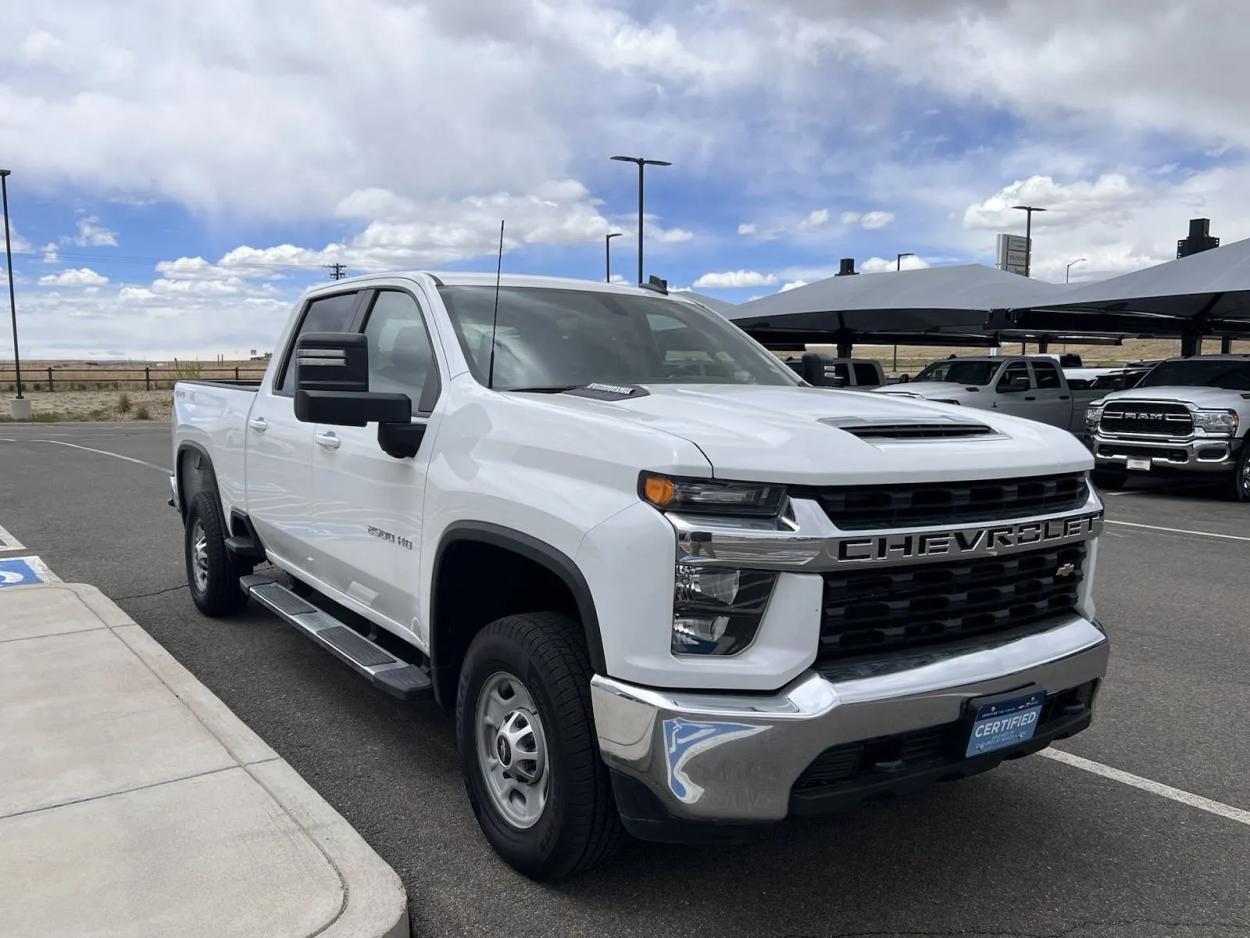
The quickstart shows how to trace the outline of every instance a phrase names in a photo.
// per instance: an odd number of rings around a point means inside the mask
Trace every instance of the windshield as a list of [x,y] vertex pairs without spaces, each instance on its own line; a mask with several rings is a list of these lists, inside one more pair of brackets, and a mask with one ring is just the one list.
[[[623,384],[676,384],[699,383],[795,386],[799,380],[777,359],[720,316],[685,302],[608,292],[526,287],[505,287],[499,290],[493,384],[496,389],[558,389],[596,383]],[[495,293],[494,286],[444,286],[439,291],[476,380],[487,385]]]
[[930,364],[916,376],[915,381],[951,382],[963,385],[981,386],[988,385],[999,363],[979,360],[969,360],[949,359]]
[[1162,362],[1147,374],[1137,387],[1179,386],[1194,387],[1210,387],[1241,391],[1250,391],[1250,360],[1233,360],[1227,359],[1205,360],[1195,359]]

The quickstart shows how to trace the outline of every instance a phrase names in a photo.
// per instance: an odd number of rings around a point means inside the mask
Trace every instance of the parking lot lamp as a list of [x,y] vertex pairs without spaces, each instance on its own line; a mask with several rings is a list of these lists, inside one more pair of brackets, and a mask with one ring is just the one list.
[[661,166],[670,166],[671,162],[640,157],[621,156],[611,156],[611,160],[635,163],[638,167],[638,284],[643,283],[643,234],[644,212],[644,170],[646,165]]
[[1079,258],[1067,263],[1065,270],[1065,284],[1070,283],[1070,268],[1075,265],[1086,261],[1086,258]]
[[896,254],[896,271],[901,271],[901,258],[909,256],[915,256],[913,252],[902,252]]
[[7,169],[0,169],[0,197],[2,197],[8,284],[10,302],[16,381],[16,400],[23,401],[23,389],[20,368],[20,355],[18,345],[11,242],[7,193],[7,178],[12,172]]

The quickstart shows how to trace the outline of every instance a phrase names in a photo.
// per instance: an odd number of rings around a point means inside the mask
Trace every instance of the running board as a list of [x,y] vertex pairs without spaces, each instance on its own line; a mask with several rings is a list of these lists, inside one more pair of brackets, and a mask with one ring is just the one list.
[[432,696],[432,682],[427,672],[419,666],[398,659],[375,643],[266,575],[252,574],[240,578],[240,587],[254,599],[299,631],[322,646],[387,693],[404,700],[426,699]]

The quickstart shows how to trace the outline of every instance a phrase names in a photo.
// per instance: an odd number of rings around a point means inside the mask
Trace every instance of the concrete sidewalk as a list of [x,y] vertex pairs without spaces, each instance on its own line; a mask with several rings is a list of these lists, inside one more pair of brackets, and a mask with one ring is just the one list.
[[92,586],[57,584],[0,589],[0,936],[294,936],[406,938],[409,934],[406,897],[399,879],[350,826],[278,756],[122,611]]

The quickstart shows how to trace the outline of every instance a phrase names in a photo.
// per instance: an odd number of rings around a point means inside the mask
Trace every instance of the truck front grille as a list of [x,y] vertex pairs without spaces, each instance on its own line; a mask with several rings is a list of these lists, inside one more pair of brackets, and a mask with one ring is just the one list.
[[819,658],[827,659],[901,650],[1019,628],[1074,612],[1085,571],[1086,546],[1082,543],[1001,556],[922,565],[908,565],[869,571],[831,571],[823,574],[824,586]]
[[1104,407],[1098,428],[1109,433],[1135,434],[1168,437],[1186,437],[1192,435],[1193,423],[1191,412],[1184,405],[1175,403],[1143,401],[1114,401]]
[[1088,486],[1083,472],[1059,475],[1022,477],[1013,479],[835,487],[791,491],[792,496],[815,498],[834,524],[843,530],[862,530],[934,525],[956,525],[1011,519],[1076,510],[1084,506],[1088,497]]

